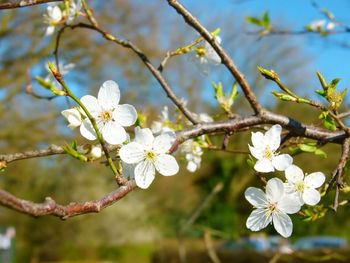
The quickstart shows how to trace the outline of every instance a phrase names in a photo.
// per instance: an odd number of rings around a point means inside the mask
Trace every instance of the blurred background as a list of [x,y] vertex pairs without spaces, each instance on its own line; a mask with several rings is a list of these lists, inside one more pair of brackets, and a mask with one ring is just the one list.
[[[178,175],[166,178],[159,175],[148,190],[136,190],[112,206],[98,213],[74,217],[65,221],[49,216],[33,218],[0,206],[0,233],[11,238],[11,247],[0,246],[1,262],[149,262],[177,262],[181,259],[190,262],[211,262],[210,247],[216,247],[219,252],[265,251],[266,244],[275,242],[289,245],[287,241],[269,239],[276,232],[269,226],[263,234],[253,234],[244,226],[251,209],[243,194],[248,185],[262,186],[246,162],[250,133],[233,135],[229,145],[230,149],[241,150],[243,154],[204,151],[201,169],[192,174],[187,171],[185,161],[180,158],[181,170]],[[318,34],[259,36],[250,32],[257,32],[257,28],[246,23],[245,16],[261,16],[264,11],[269,11],[272,24],[284,29],[299,30],[316,19],[323,19],[323,15],[310,1],[300,0],[288,2],[247,0],[194,1],[184,0],[184,4],[197,16],[209,30],[221,29],[222,44],[248,79],[262,103],[268,108],[308,123],[318,123],[319,112],[304,106],[277,102],[270,93],[277,88],[258,74],[257,65],[277,71],[285,83],[300,95],[314,97],[314,90],[320,87],[315,72],[319,69],[328,80],[338,77],[342,79],[340,86],[346,88],[350,80],[349,33],[324,36]],[[68,107],[65,98],[39,99],[26,93],[27,86],[32,84],[33,92],[42,96],[50,95],[35,83],[34,76],[47,76],[46,63],[52,59],[56,36],[44,37],[45,25],[43,21],[46,5],[0,11],[0,154],[6,154],[47,147],[51,144],[63,145],[74,140],[85,143],[79,132],[68,129],[60,112]],[[88,94],[96,95],[100,86],[105,80],[112,79],[119,84],[122,96],[121,102],[134,105],[138,111],[147,115],[148,127],[166,104],[173,115],[175,110],[159,85],[137,57],[131,51],[107,42],[94,32],[83,29],[67,29],[60,46],[60,58],[65,64],[74,63],[75,67],[66,76],[66,80],[78,97]],[[22,198],[42,202],[47,195],[63,204],[100,198],[116,187],[109,170],[101,163],[82,163],[68,156],[55,156],[11,163],[0,175],[0,187]],[[90,1],[100,25],[121,38],[130,39],[148,55],[154,64],[158,65],[168,51],[189,43],[199,37],[165,1],[113,0],[107,1]],[[223,66],[214,67],[207,75],[203,74],[187,55],[170,60],[164,71],[164,75],[179,96],[187,100],[191,111],[209,113],[215,120],[226,119],[214,98],[212,83],[221,81],[227,91],[235,81]],[[340,238],[327,243],[342,248],[350,236],[350,213],[347,206],[340,207],[337,214],[326,208],[332,204],[334,196],[332,191],[315,210],[304,216],[293,215],[294,231],[289,243],[294,244],[303,237],[328,236]],[[328,158],[309,154],[299,154],[294,161],[307,172],[323,171],[329,178],[340,156],[340,146],[330,145],[323,148]],[[350,1],[320,1],[316,4],[332,11],[340,21],[349,22]],[[234,112],[244,115],[251,113],[241,92],[233,108]],[[345,256],[331,250],[322,256],[324,260],[347,260]],[[314,255],[306,257],[300,254],[300,261],[315,259]],[[341,200],[349,200],[349,194],[342,193]],[[262,262],[273,257],[273,253],[261,258]],[[222,138],[211,138],[220,145]],[[324,210],[326,217],[320,216]],[[228,258],[226,262],[234,262]]]

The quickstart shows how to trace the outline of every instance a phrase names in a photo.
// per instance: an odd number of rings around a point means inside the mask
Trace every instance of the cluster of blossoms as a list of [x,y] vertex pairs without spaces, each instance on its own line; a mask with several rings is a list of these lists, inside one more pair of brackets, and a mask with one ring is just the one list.
[[305,176],[303,171],[297,166],[293,164],[293,158],[287,154],[279,154],[276,152],[280,145],[282,128],[280,125],[274,125],[264,134],[260,132],[252,133],[252,142],[253,146],[249,146],[251,154],[257,159],[254,169],[258,172],[265,173],[277,170],[285,172],[286,181],[284,182],[278,178],[273,178],[267,181],[265,194],[260,188],[250,187],[245,191],[245,196],[249,203],[256,208],[249,216],[246,223],[247,228],[253,231],[258,231],[264,228],[272,222],[277,232],[284,237],[288,237],[292,234],[293,224],[288,214],[294,214],[298,212],[304,204],[314,206],[320,201],[320,193],[315,189],[322,186],[325,180],[325,175],[321,172],[316,172]]
[[47,26],[46,30],[45,35],[48,36],[52,35],[55,31],[56,26],[57,26],[64,23],[69,24],[73,23],[72,22],[80,13],[82,6],[81,0],[70,0],[69,3],[68,7],[64,4],[51,3],[49,4],[48,5],[46,14],[44,14],[44,21]]
[[[148,188],[154,179],[156,170],[161,174],[165,176],[175,175],[179,171],[179,167],[175,158],[168,153],[176,138],[175,132],[171,131],[163,132],[155,138],[150,128],[142,129],[138,127],[135,128],[135,138],[132,142],[124,127],[128,127],[134,125],[137,119],[137,114],[136,110],[132,105],[126,104],[119,104],[120,98],[120,91],[117,83],[111,80],[104,82],[99,91],[97,98],[90,95],[83,96],[80,100],[94,120],[98,129],[107,143],[113,145],[121,145],[119,154],[127,177],[134,178],[138,186],[143,189]],[[68,127],[73,129],[79,127],[81,135],[89,140],[97,140],[97,135],[92,123],[82,108],[78,107],[62,111],[62,115],[68,120]],[[77,149],[82,153],[89,153],[93,159],[102,155],[101,147],[95,146],[90,149]]]
[[316,20],[312,22],[308,25],[306,27],[309,31],[318,32],[332,31],[333,30],[340,25],[337,23],[332,21],[328,22],[324,19],[320,20]]

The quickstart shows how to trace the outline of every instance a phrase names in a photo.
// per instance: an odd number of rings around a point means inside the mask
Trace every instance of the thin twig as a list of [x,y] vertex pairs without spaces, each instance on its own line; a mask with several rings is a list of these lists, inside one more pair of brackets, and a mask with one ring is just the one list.
[[184,19],[187,24],[188,24],[200,34],[215,50],[222,60],[222,64],[224,64],[234,77],[239,85],[240,85],[244,93],[246,98],[250,104],[256,115],[260,114],[263,110],[263,108],[257,99],[249,84],[242,73],[237,67],[232,59],[215,39],[215,37],[200,23],[198,19],[191,14],[179,1],[175,0],[167,0],[168,4],[174,8]]
[[43,4],[53,2],[61,2],[64,0],[22,0],[14,3],[12,2],[0,3],[0,10],[3,9],[12,9],[26,7],[30,6]]

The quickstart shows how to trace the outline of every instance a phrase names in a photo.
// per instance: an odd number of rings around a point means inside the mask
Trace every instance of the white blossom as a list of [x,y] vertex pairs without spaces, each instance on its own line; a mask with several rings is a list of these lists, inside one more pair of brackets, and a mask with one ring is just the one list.
[[[137,117],[137,113],[134,107],[128,104],[119,105],[120,95],[120,91],[117,83],[109,79],[108,81],[104,82],[98,93],[98,98],[88,95],[81,98],[81,101],[95,120],[98,128],[107,143],[114,145],[123,143],[127,138],[127,134],[124,128],[133,125],[136,121]],[[80,127],[80,131],[83,137],[89,140],[96,140],[96,134],[89,119],[85,118]]]
[[152,122],[151,127],[151,131],[154,133],[159,133],[169,131],[173,131],[173,129],[169,127],[169,125],[171,122],[169,118],[169,114],[168,107],[166,106],[164,106],[160,116],[159,115],[159,120],[155,121]]
[[[209,66],[212,65],[217,65],[221,64],[221,59],[220,57],[209,43],[205,41],[203,45],[197,46],[194,50],[194,56],[193,60],[195,61],[197,65],[203,73],[207,74],[209,70]],[[219,36],[215,36],[215,40],[220,44],[221,44],[221,39]]]
[[251,153],[257,160],[257,161],[254,167],[255,171],[266,173],[275,171],[275,169],[279,171],[283,171],[292,164],[293,160],[291,156],[287,154],[280,154],[280,155],[276,152],[280,145],[281,137],[280,139],[282,128],[280,125],[274,125],[264,134],[260,132],[252,132],[252,138],[251,136],[253,146],[248,145]]
[[82,7],[82,3],[81,0],[76,0],[78,1],[71,0],[69,4],[69,9],[68,13],[65,9],[66,13],[65,15],[67,18],[66,24],[71,24],[73,21],[79,14]]
[[316,32],[320,32],[325,30],[327,31],[331,31],[335,29],[335,28],[340,24],[333,21],[328,22],[324,19],[320,20],[316,20],[310,23],[307,27],[310,30]]
[[197,121],[202,122],[212,122],[214,121],[213,118],[206,113],[201,113],[198,115],[196,114],[195,116]]
[[190,139],[186,141],[181,145],[181,150],[184,154],[185,152],[185,157],[187,161],[187,170],[191,172],[195,172],[196,170],[200,168],[201,161],[203,152],[200,146],[200,144],[192,139]]
[[290,165],[285,171],[285,175],[287,180],[286,187],[286,192],[290,194],[295,194],[302,206],[305,203],[309,205],[316,205],[320,200],[320,193],[315,189],[319,187],[324,183],[325,179],[325,175],[321,172],[317,172],[304,176],[303,171],[299,167],[295,165]]
[[48,36],[53,34],[55,30],[55,28],[61,21],[63,17],[63,16],[62,12],[59,6],[55,4],[52,4],[47,7],[47,12],[48,13],[44,14],[44,22],[48,25],[46,31],[45,35]]
[[277,232],[284,237],[288,237],[291,235],[293,228],[293,224],[288,214],[292,214],[296,213],[300,210],[301,206],[299,201],[291,195],[286,195],[283,182],[277,178],[272,178],[267,182],[265,194],[260,188],[250,187],[245,191],[245,197],[256,209],[252,211],[247,220],[246,223],[247,228],[253,231],[258,231],[264,228],[269,224],[272,223]]
[[179,167],[175,158],[171,155],[168,152],[176,138],[175,132],[165,132],[156,137],[154,137],[150,129],[146,128],[142,129],[138,127],[135,130],[135,139],[134,141],[122,146],[119,152],[120,157],[122,161],[128,164],[135,164],[134,174],[136,183],[139,187],[144,189],[148,188],[155,178],[155,171],[157,170],[161,174],[165,176],[170,176],[174,175],[179,171]]
[[73,129],[79,127],[82,123],[82,117],[80,111],[76,108],[70,108],[72,109],[67,109],[62,111],[61,113],[67,120],[69,124],[68,125],[69,128]]

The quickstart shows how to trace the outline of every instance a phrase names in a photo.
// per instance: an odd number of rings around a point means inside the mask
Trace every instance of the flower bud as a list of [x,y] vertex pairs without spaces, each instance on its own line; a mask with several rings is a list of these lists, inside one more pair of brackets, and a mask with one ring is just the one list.
[[82,118],[80,113],[76,108],[72,108],[72,109],[63,110],[61,113],[67,120],[69,124],[68,125],[69,128],[73,129],[79,127],[82,123]]

